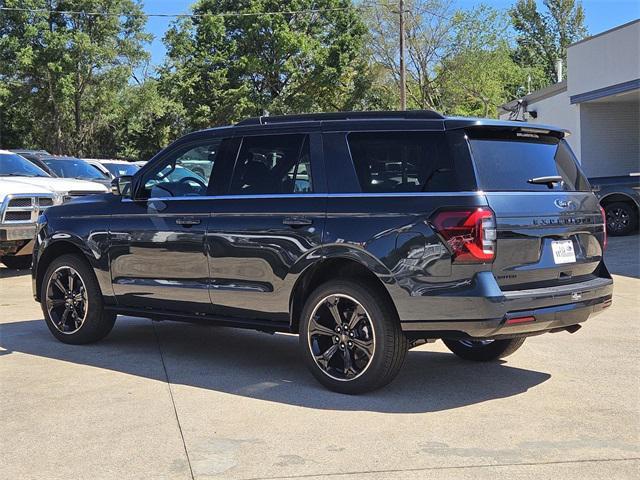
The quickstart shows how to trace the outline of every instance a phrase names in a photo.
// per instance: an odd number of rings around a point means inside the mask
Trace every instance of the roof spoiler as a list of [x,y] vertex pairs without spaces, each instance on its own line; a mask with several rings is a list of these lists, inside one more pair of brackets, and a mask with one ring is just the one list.
[[445,120],[446,129],[486,128],[493,129],[502,129],[534,134],[547,134],[562,138],[571,135],[571,131],[555,126],[540,124],[536,124],[525,122],[488,119],[473,118],[450,118]]

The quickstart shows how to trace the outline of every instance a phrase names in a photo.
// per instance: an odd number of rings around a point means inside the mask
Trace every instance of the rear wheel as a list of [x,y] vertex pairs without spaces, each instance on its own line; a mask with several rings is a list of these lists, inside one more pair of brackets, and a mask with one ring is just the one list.
[[7,256],[2,256],[0,260],[5,264],[8,268],[18,270],[27,269],[31,268],[32,259],[32,255],[22,255],[18,256],[12,255],[5,255]]
[[48,267],[42,282],[40,295],[42,308],[46,323],[52,334],[60,341],[71,344],[83,344],[98,341],[107,335],[113,327],[116,318],[115,314],[104,311],[101,292],[94,274],[86,260],[77,255],[64,255],[54,260]]
[[311,294],[303,310],[300,329],[300,344],[306,364],[316,379],[327,388],[341,393],[354,394],[366,392],[380,388],[394,379],[402,365],[408,349],[408,343],[399,325],[395,311],[373,285],[364,285],[351,281],[334,281],[320,286]]
[[443,341],[448,348],[457,356],[464,359],[474,361],[490,361],[509,356],[522,346],[526,337],[520,337],[518,338],[495,340],[454,340],[444,339]]
[[605,211],[607,226],[607,233],[613,236],[620,236],[629,234],[634,231],[635,231],[638,225],[638,214],[631,204],[624,202],[614,202],[604,207]]

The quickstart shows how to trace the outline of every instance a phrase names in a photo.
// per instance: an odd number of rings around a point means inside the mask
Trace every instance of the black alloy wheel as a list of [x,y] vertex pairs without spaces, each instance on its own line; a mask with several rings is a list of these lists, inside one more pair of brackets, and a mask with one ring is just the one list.
[[525,341],[525,337],[515,337],[517,338],[495,340],[489,339],[472,340],[468,339],[455,340],[449,339],[443,339],[443,341],[450,351],[457,356],[466,360],[481,362],[491,361],[507,357],[513,353],[521,347]]
[[88,303],[86,287],[82,279],[76,270],[69,266],[62,266],[57,268],[49,278],[46,291],[46,307],[50,318],[54,326],[60,333],[68,335],[77,332],[82,326],[86,318],[88,311]]
[[383,387],[396,377],[404,361],[408,348],[408,342],[401,329],[397,314],[383,287],[371,281],[360,279],[340,279],[320,285],[307,299],[300,320],[300,345],[306,365],[317,380],[326,387],[337,392],[349,394],[359,394]]
[[623,202],[616,202],[606,206],[605,211],[607,227],[607,232],[613,236],[620,236],[629,234],[636,229],[638,222],[638,214],[630,204]]
[[44,274],[40,289],[40,301],[47,326],[53,335],[62,342],[72,344],[84,344],[94,342],[106,336],[114,326],[116,315],[112,312],[105,310],[101,291],[94,273],[86,259],[80,255],[66,254],[53,260],[48,266]]
[[319,300],[312,313],[308,333],[308,342],[316,363],[329,377],[337,381],[352,380],[363,374],[369,366],[375,352],[375,333],[369,315],[361,304],[352,297],[342,294],[333,294]]

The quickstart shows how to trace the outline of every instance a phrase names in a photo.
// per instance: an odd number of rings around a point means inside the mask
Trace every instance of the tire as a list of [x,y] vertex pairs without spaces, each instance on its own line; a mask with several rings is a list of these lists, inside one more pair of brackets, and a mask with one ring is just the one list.
[[[74,344],[84,344],[94,342],[102,339],[111,331],[115,322],[116,314],[104,312],[102,295],[96,277],[86,260],[79,255],[67,254],[53,260],[45,272],[40,289],[41,304],[46,324],[53,335],[63,343]],[[73,296],[68,293],[69,284],[72,288]],[[70,284],[68,276],[74,277]],[[73,312],[78,314],[73,319]]]
[[634,207],[630,203],[624,202],[615,202],[604,206],[606,216],[607,226],[607,233],[612,236],[622,236],[627,235],[635,231],[638,226],[638,214]]
[[32,259],[32,255],[22,255],[18,256],[10,255],[5,255],[7,256],[2,256],[0,260],[10,269],[19,270],[26,270],[31,268]]
[[450,351],[459,357],[469,361],[485,362],[507,357],[513,353],[521,347],[525,341],[525,337],[518,337],[509,339],[482,341],[458,340],[443,339],[443,341]]
[[[402,366],[408,349],[408,342],[401,329],[395,310],[376,285],[346,280],[328,282],[318,287],[308,298],[303,309],[300,325],[300,345],[305,363],[317,380],[328,389],[345,394],[357,394],[371,391],[383,387],[394,379]],[[344,325],[336,325],[335,307],[338,311]],[[358,314],[352,317],[355,310]],[[336,326],[341,328],[336,332]]]

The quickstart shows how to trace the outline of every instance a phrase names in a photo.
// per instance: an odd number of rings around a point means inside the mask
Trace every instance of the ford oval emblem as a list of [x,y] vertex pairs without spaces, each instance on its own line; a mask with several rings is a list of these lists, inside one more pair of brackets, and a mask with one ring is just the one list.
[[575,204],[574,202],[570,200],[557,199],[553,202],[558,208],[565,209],[575,209]]

